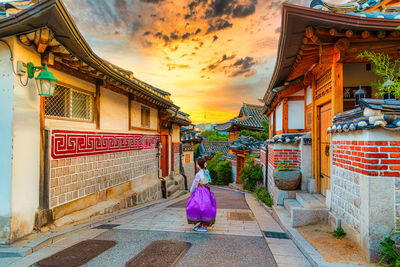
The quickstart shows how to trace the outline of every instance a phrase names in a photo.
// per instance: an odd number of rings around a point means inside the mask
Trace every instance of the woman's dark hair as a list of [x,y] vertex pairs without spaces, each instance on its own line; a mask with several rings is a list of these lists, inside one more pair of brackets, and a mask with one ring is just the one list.
[[201,169],[205,169],[205,166],[206,160],[202,158],[201,158],[197,160],[197,163]]

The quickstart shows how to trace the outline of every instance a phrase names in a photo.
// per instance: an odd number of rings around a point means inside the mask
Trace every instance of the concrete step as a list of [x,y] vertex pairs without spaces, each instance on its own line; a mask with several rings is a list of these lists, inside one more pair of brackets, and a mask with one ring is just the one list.
[[273,209],[273,214],[284,227],[292,227],[292,221],[289,213],[283,206],[275,205],[271,208]]
[[291,217],[291,223],[292,227],[298,227],[315,224],[322,223],[328,223],[328,219],[329,213],[328,209],[317,209],[297,208],[293,208],[290,215]]
[[292,213],[292,209],[295,208],[303,208],[299,202],[297,200],[293,199],[285,199],[284,202],[284,206],[289,213],[290,214]]
[[177,185],[171,185],[173,186],[169,186],[167,189],[168,194],[166,195],[169,197],[175,193],[175,192],[179,190],[179,186]]
[[309,209],[323,209],[327,206],[325,206],[325,202],[321,202],[320,198],[316,196],[318,194],[304,193],[297,193],[296,195],[296,199],[304,208]]

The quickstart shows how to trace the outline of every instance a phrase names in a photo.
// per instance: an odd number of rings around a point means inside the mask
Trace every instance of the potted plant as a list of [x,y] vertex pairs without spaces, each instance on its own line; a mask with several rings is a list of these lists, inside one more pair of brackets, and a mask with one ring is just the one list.
[[292,166],[290,166],[288,162],[284,161],[280,161],[278,165],[274,172],[273,176],[274,178],[274,182],[277,187],[282,190],[296,190],[301,180],[301,172],[297,169]]

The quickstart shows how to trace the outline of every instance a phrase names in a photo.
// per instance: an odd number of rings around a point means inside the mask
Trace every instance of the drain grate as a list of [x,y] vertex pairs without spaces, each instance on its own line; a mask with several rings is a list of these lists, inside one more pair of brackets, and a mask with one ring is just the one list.
[[117,241],[107,240],[86,240],[81,242],[59,252],[36,263],[36,266],[70,267],[80,266],[88,262],[105,251],[111,248],[117,244]]
[[263,232],[265,236],[266,237],[270,238],[285,239],[289,239],[286,233],[278,232],[265,231]]
[[161,240],[153,242],[149,245],[141,252],[136,256],[126,263],[126,267],[143,266],[175,266],[178,261],[182,258],[189,249],[191,247],[191,243],[178,241]]
[[120,226],[120,224],[104,224],[97,226],[92,229],[112,229],[116,227]]
[[228,212],[227,214],[227,218],[228,220],[243,221],[254,221],[254,218],[251,212]]

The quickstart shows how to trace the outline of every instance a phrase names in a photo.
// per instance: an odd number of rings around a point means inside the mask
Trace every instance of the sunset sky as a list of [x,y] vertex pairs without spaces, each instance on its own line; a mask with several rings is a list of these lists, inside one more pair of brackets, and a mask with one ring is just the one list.
[[[113,1],[99,0],[64,0],[65,4],[72,15],[79,29],[94,51],[101,57],[126,69],[132,70],[136,77],[172,94],[172,100],[185,112],[189,113],[194,123],[213,122],[223,122],[237,115],[242,103],[262,104],[256,99],[262,98],[274,67],[280,30],[281,10],[281,0],[195,0],[191,1],[177,0],[170,1],[166,0],[117,0]],[[292,1],[286,2],[309,6],[309,0]]]

